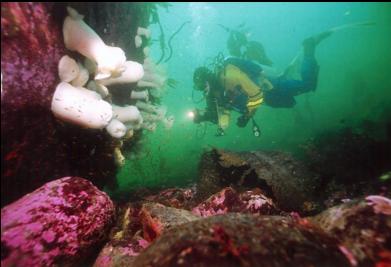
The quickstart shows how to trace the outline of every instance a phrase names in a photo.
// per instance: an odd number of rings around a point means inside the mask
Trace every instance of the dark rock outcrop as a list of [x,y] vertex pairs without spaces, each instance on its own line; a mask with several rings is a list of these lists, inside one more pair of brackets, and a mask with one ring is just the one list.
[[222,187],[229,186],[239,190],[239,192],[256,187],[260,187],[266,195],[274,200],[277,206],[286,211],[305,211],[305,202],[314,200],[315,179],[315,175],[305,168],[304,164],[294,159],[291,155],[281,152],[265,152],[259,151],[238,153],[221,150],[212,150],[211,152],[205,153],[201,162],[201,175],[197,190],[197,199],[203,200],[206,196],[218,192]]
[[[305,163],[310,170],[318,174],[319,178],[317,189],[319,196],[325,200],[325,206],[329,207],[340,203],[340,200],[358,198],[368,195],[385,193],[391,198],[391,179],[381,179],[382,176],[390,172],[391,168],[391,125],[389,116],[386,121],[377,123],[366,120],[362,121],[356,128],[346,127],[339,130],[330,130],[319,135],[312,139],[304,146],[305,150]],[[386,134],[381,139],[378,135],[375,139],[374,131],[379,135],[385,127]]]

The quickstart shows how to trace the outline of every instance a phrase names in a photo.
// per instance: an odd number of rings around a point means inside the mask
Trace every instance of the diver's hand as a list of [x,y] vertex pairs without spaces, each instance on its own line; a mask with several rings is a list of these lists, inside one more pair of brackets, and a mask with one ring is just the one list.
[[225,134],[224,130],[220,127],[217,129],[216,136],[220,137],[218,136],[224,136]]
[[193,122],[197,124],[202,122],[203,120],[204,122],[203,117],[201,113],[200,110],[196,109],[193,112],[194,116],[193,118]]
[[250,119],[251,118],[247,115],[244,115],[240,116],[237,120],[237,126],[241,128],[247,127],[246,126],[247,124]]

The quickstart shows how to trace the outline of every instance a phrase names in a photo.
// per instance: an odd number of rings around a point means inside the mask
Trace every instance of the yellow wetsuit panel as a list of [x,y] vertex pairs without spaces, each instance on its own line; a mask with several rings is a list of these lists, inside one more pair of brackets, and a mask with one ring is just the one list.
[[225,68],[225,70],[220,75],[220,79],[226,91],[233,91],[239,86],[244,93],[249,97],[248,101],[247,106],[251,114],[263,101],[263,96],[261,88],[250,79],[247,74],[242,71],[237,67],[233,65],[229,64]]

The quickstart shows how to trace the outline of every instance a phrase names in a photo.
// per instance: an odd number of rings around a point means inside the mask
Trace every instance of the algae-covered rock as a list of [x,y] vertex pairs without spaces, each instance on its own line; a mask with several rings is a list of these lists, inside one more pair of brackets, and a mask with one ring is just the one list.
[[203,217],[207,217],[220,214],[225,214],[229,212],[234,212],[249,213],[265,215],[274,215],[279,214],[278,210],[271,199],[266,197],[258,188],[240,193],[236,192],[233,188],[228,187],[213,195],[206,200],[196,206],[196,207],[191,210],[195,214]]
[[110,242],[102,249],[93,266],[94,267],[111,267],[118,266],[116,267],[125,266],[131,266],[134,260],[149,244],[146,240],[138,236],[136,236],[129,240],[122,240],[122,242]]
[[137,257],[132,265],[136,267],[141,266],[214,266],[350,266],[348,261],[338,247],[336,240],[324,234],[321,230],[297,223],[293,220],[278,216],[257,216],[246,214],[231,213],[201,219],[193,222],[183,224],[166,232]]
[[117,219],[113,228],[111,229],[108,241],[100,252],[94,263],[93,267],[127,266],[131,264],[136,256],[150,244],[142,236],[142,226],[139,217],[140,207],[141,209],[141,203],[133,203],[117,204]]
[[[84,16],[84,20],[108,45],[121,47],[129,60],[142,62],[144,57],[142,49],[135,49],[134,38],[139,26],[148,27],[151,9],[155,4],[139,3],[60,2],[40,3],[6,2],[1,4],[1,72],[2,76],[1,111],[1,202],[3,207],[57,177],[64,177],[72,174],[88,178],[99,188],[109,185],[114,186],[116,169],[113,158],[114,140],[104,131],[87,129],[61,122],[55,119],[50,108],[52,99],[57,85],[60,81],[58,71],[58,64],[62,56],[67,54],[83,63],[85,59],[80,55],[65,49],[62,29],[64,20],[67,15],[67,6],[71,6]],[[110,88],[118,105],[129,99],[133,85],[125,88]]]
[[48,183],[31,193],[5,207],[1,211],[1,235],[2,253],[1,266],[20,266],[29,267],[61,265],[61,266],[74,265],[84,261],[107,236],[109,228],[114,218],[114,206],[111,200],[105,193],[98,190],[91,182],[79,177],[66,177]]
[[163,232],[175,227],[181,224],[199,219],[199,217],[186,210],[167,207],[161,204],[157,203],[145,203],[142,207],[139,214],[140,220],[142,225],[144,238],[148,241],[152,241],[156,238],[160,236]]
[[195,190],[192,188],[168,188],[154,195],[150,195],[142,198],[144,199],[153,202],[159,203],[169,207],[185,209],[190,209],[193,203],[194,193],[195,195]]
[[275,202],[277,206],[284,210],[291,211],[300,211],[305,209],[304,204],[314,198],[315,179],[316,175],[308,171],[300,161],[296,160],[289,154],[281,152],[264,152],[260,151],[246,152],[235,152],[220,150],[213,150],[204,154],[200,166],[200,178],[197,189],[197,199],[202,200],[226,186],[231,186],[242,191],[257,187],[261,188],[266,194],[266,196],[272,198]]
[[314,224],[318,224],[324,231],[340,240],[342,247],[346,253],[354,266],[386,266],[391,263],[391,246],[391,200],[381,196],[369,196],[364,199],[356,199],[328,209],[310,219]]
[[246,152],[240,153],[241,157],[246,160],[251,167],[255,172],[258,178],[258,182],[265,183],[271,190],[276,203],[281,209],[290,210],[302,210],[305,202],[314,199],[315,179],[316,176],[308,170],[303,163],[298,160],[294,159],[292,155],[281,152],[268,152],[256,151],[254,152]]

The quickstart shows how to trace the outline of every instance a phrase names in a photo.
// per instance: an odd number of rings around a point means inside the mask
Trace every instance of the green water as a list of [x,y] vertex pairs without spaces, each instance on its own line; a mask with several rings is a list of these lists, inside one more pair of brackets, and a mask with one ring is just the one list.
[[[306,142],[320,133],[348,126],[356,127],[364,118],[377,122],[385,120],[391,113],[391,3],[173,3],[169,10],[159,9],[160,20],[167,38],[178,29],[180,25],[186,21],[190,21],[175,38],[172,43],[174,52],[170,61],[162,66],[166,69],[168,76],[178,82],[177,89],[167,88],[162,103],[175,118],[174,126],[167,131],[161,124],[156,132],[146,134],[142,142],[142,151],[136,157],[132,151],[128,153],[126,165],[119,171],[117,178],[121,190],[125,191],[136,187],[165,185],[170,186],[183,185],[196,179],[200,156],[207,148],[216,147],[238,151],[247,150],[278,150],[299,153]],[[262,105],[254,116],[263,133],[259,138],[252,136],[251,123],[245,128],[238,128],[235,124],[238,115],[233,112],[231,116],[231,124],[224,137],[215,137],[216,126],[209,124],[204,128],[194,124],[185,114],[196,107],[201,108],[206,107],[204,103],[195,104],[192,100],[192,78],[194,69],[206,63],[211,58],[222,52],[228,57],[226,42],[228,35],[218,24],[233,28],[244,23],[249,30],[248,39],[261,42],[264,46],[267,54],[277,68],[283,70],[301,48],[301,42],[305,38],[336,26],[364,21],[376,22],[374,26],[352,28],[336,32],[317,47],[316,56],[320,69],[317,91],[296,96],[297,105],[290,109],[277,109]],[[157,61],[162,53],[157,42],[151,46],[153,60]],[[149,25],[152,32],[152,39],[158,39],[160,32],[158,25]],[[383,130],[380,126],[376,136],[382,138]],[[203,96],[197,92],[194,98],[199,99]]]

